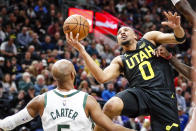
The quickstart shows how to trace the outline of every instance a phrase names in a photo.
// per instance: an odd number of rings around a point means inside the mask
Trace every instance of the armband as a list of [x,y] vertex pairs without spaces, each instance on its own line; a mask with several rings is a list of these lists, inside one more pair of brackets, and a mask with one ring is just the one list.
[[173,56],[171,52],[170,55],[166,58],[164,59],[170,60]]
[[186,35],[185,35],[181,38],[179,38],[174,34],[176,41],[181,42],[182,42],[186,39]]
[[179,0],[171,0],[174,6],[179,2],[181,1]]
[[27,109],[28,108],[24,108],[24,109],[15,114],[11,116],[9,116],[2,120],[0,120],[0,128],[4,130],[11,130],[20,125],[28,122],[32,120],[34,118],[32,117],[31,117]]

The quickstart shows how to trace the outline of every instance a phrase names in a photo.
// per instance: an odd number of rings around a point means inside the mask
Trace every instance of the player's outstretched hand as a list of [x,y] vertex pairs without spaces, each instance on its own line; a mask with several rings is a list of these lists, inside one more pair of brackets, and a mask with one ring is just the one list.
[[84,49],[84,46],[80,43],[78,39],[79,38],[79,34],[78,32],[75,38],[73,38],[73,34],[74,33],[70,32],[69,36],[67,32],[66,35],[66,39],[67,43],[73,47],[77,50],[80,51],[82,49]]
[[169,53],[165,47],[161,45],[155,50],[155,54],[158,58],[160,56],[164,58],[164,59],[168,59],[171,55],[171,53]]
[[164,11],[164,15],[167,17],[168,21],[165,21],[160,24],[165,25],[166,25],[173,29],[177,28],[181,26],[181,23],[180,16],[178,16],[176,12],[173,14],[169,11],[168,13]]

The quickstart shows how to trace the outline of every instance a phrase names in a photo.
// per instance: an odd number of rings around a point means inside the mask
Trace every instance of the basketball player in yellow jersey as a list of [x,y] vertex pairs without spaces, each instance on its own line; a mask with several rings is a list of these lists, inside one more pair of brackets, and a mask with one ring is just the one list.
[[[177,105],[173,80],[171,68],[168,61],[164,60],[164,59],[153,56],[154,50],[157,46],[157,44],[179,44],[185,42],[185,33],[180,23],[180,17],[175,14],[164,12],[164,13],[168,20],[167,22],[162,22],[163,25],[168,25],[175,32],[171,33],[164,33],[157,31],[153,31],[147,32],[138,42],[134,31],[134,30],[129,27],[121,27],[118,31],[117,37],[118,43],[123,48],[124,54],[115,57],[110,64],[110,65],[103,70],[99,67],[85,50],[82,44],[78,41],[77,37],[73,39],[72,33],[66,35],[67,42],[72,46],[79,51],[89,69],[98,82],[103,83],[112,80],[116,78],[121,74],[125,76],[129,82],[130,87],[121,92],[117,93],[117,95],[109,100],[107,102],[104,106],[103,110],[105,114],[112,118],[119,115],[126,115],[132,118],[142,115],[151,115],[151,125],[152,131],[180,131],[179,120],[177,112]],[[104,131],[100,127],[96,125],[96,131]]]
[[83,92],[76,90],[73,85],[76,73],[73,65],[70,61],[63,59],[65,60],[60,60],[56,62],[52,68],[52,73],[54,78],[57,82],[58,88],[40,95],[31,100],[25,108],[16,114],[8,117],[0,121],[0,128],[6,130],[12,130],[17,126],[27,122],[31,120],[39,114],[42,120],[43,129],[47,131],[59,131],[63,130],[76,131],[88,131],[92,130],[91,123],[88,118],[91,118],[96,124],[109,131],[132,131],[119,125],[113,123],[101,110],[99,105],[93,97]]

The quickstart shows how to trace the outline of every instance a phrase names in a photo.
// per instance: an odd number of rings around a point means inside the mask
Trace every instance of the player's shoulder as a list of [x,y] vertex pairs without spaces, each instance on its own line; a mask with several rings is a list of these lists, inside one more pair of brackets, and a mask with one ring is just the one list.
[[154,40],[156,39],[158,35],[162,34],[162,32],[158,31],[150,31],[146,33],[145,33],[143,37],[145,39],[149,41],[154,44],[155,44]]
[[35,103],[39,103],[39,104],[43,102],[44,102],[45,92],[44,94],[38,95],[37,96],[33,98],[33,100]]

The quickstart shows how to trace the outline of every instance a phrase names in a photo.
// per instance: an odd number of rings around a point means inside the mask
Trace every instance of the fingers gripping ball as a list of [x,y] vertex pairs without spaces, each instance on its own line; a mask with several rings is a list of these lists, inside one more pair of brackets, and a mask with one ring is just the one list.
[[80,40],[84,39],[88,35],[90,27],[88,22],[86,18],[80,15],[72,15],[70,16],[64,21],[63,30],[66,35],[66,33],[70,34],[71,31],[73,34],[73,38],[75,38],[78,32],[79,33],[79,37],[78,40]]

